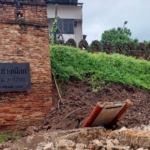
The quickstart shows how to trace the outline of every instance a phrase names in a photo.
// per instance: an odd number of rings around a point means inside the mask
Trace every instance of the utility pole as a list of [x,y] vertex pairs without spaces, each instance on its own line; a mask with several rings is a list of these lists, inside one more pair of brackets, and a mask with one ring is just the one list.
[[55,18],[57,18],[58,6],[58,4],[56,4],[55,7]]
[[56,30],[54,34],[54,40],[56,43],[56,37],[58,25],[58,19],[57,15],[58,9],[58,4],[56,4],[55,7],[55,20],[57,20],[57,23],[55,25]]
[[[128,22],[129,21],[125,21],[123,27],[121,28],[121,32],[122,32],[125,26]],[[118,43],[119,41],[119,35],[118,37]]]
[[123,26],[122,29],[123,30],[125,26],[128,22],[129,21],[125,21]]
[[51,31],[52,37],[51,35],[52,39],[51,38],[52,42],[53,43],[54,43],[58,40],[62,40],[62,41],[64,45],[64,39],[60,29],[59,30],[58,23],[58,4],[56,4],[55,7],[55,14],[54,21],[51,28],[52,30]]

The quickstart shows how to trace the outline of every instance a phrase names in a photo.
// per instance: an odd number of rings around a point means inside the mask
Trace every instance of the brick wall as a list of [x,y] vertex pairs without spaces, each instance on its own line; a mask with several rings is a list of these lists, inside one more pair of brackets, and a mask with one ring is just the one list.
[[[0,0],[0,59],[0,63],[7,63],[18,62],[16,63],[28,62],[30,63],[31,85],[31,90],[28,92],[20,92],[0,93],[0,132],[11,132],[16,130],[16,127],[19,121],[20,122],[17,130],[25,129],[27,127],[31,125],[39,125],[43,122],[46,115],[50,109],[52,105],[51,80],[50,59],[49,48],[49,42],[47,22],[46,5],[44,0],[37,0],[33,2],[29,0],[24,1],[20,4],[12,0]],[[18,14],[21,14],[21,18],[18,17]]]

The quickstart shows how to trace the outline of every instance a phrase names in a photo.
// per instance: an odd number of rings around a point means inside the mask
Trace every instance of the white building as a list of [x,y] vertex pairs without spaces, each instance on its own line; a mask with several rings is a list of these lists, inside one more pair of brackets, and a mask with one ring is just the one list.
[[54,20],[55,16],[55,5],[58,4],[58,8],[57,15],[59,17],[58,22],[58,26],[64,38],[65,43],[69,38],[73,38],[76,41],[77,45],[82,38],[83,40],[82,25],[82,7],[83,3],[78,3],[78,0],[46,0],[47,2],[47,12],[49,28],[50,29]]

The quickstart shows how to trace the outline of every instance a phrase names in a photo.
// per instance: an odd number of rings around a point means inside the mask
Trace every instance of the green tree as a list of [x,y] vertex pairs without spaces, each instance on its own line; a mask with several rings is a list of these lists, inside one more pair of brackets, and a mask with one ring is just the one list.
[[110,42],[112,45],[113,47],[117,42],[118,44],[118,42],[123,44],[124,46],[126,43],[133,42],[135,44],[139,43],[138,42],[138,40],[136,39],[132,39],[131,37],[131,33],[130,29],[125,28],[127,27],[123,28],[118,27],[117,29],[115,28],[105,31],[104,32],[101,37],[100,43],[102,44],[106,42]]
[[144,40],[143,42],[146,47],[150,42],[150,41],[148,41]]

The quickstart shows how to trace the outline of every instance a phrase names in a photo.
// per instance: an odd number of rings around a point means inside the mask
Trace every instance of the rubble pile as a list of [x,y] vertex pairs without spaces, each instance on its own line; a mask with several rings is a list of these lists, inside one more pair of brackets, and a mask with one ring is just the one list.
[[[150,92],[146,90],[140,90],[134,87],[130,86],[126,86],[115,84],[110,85],[104,88],[97,93],[93,93],[91,89],[87,84],[78,82],[73,82],[65,85],[61,85],[62,92],[62,96],[64,104],[61,104],[54,85],[53,92],[53,107],[46,117],[44,123],[39,127],[29,127],[24,133],[24,137],[15,143],[11,143],[10,141],[4,143],[0,145],[0,150],[150,150],[150,125],[149,120],[150,108]],[[119,120],[113,129],[106,129],[102,127],[81,128],[82,123],[89,115],[98,101],[103,102],[113,102],[118,99],[121,102],[128,98],[132,100],[133,104],[127,111]]]
[[107,130],[103,127],[83,128],[71,130],[59,130],[59,131],[35,133],[29,136],[23,138],[12,146],[11,148],[7,148],[6,150],[149,150],[150,148],[150,126],[141,126],[143,127],[131,128],[133,129],[128,129],[124,127],[118,130]]

